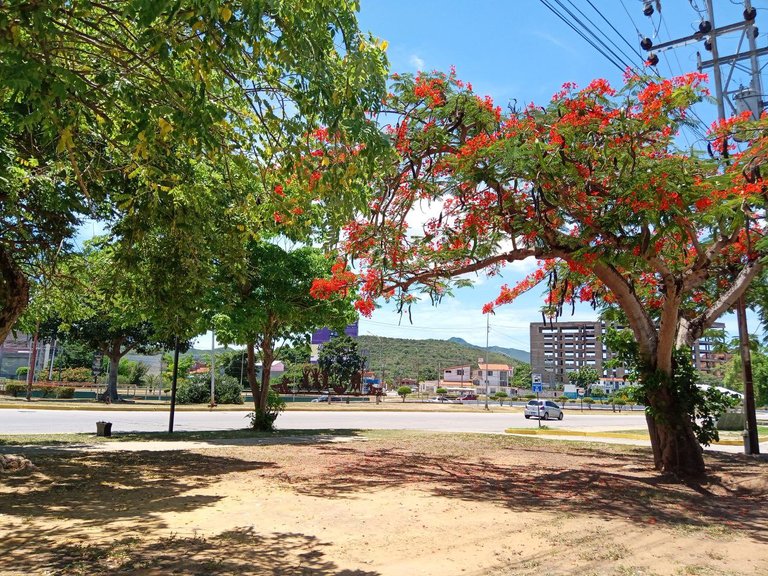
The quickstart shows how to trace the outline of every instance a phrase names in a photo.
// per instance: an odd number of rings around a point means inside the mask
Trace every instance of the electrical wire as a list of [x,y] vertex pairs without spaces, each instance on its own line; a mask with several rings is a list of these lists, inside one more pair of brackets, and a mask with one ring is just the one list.
[[[615,61],[619,62],[623,68],[622,72],[628,68],[636,70],[636,68],[631,64],[632,56],[628,56],[606,33],[598,27],[597,34],[590,24],[592,19],[588,16],[575,5],[572,0],[564,0],[570,3],[574,10],[580,13],[584,19],[580,18],[576,13],[563,4],[563,0],[552,0],[564,11],[576,22],[583,32],[596,42],[602,46],[602,52],[604,56],[607,51]],[[620,55],[599,36],[601,35],[618,49],[621,53]]]
[[[642,56],[618,31],[598,8],[589,0],[586,1],[593,9],[609,26],[630,48],[641,61],[644,60]],[[625,59],[631,61],[634,56],[629,55],[612,39],[606,34],[604,30],[598,27],[597,32],[601,35],[617,49]],[[574,4],[573,0],[567,0],[575,10],[581,14],[587,22],[591,22],[590,17]],[[583,26],[589,31],[591,35],[597,39],[595,32],[591,30],[589,26],[582,23]]]
[[593,3],[591,0],[586,0],[587,2],[595,11],[608,25],[616,34],[620,38],[624,41],[627,45],[638,57],[642,61],[646,60],[645,59],[642,54],[638,51],[636,46],[629,42],[604,15]]
[[540,2],[567,25],[583,39],[594,48],[613,65],[622,72],[626,69],[626,66],[622,66],[621,62],[614,59],[610,54],[589,38],[579,29],[572,23],[568,19],[546,0],[540,0]]

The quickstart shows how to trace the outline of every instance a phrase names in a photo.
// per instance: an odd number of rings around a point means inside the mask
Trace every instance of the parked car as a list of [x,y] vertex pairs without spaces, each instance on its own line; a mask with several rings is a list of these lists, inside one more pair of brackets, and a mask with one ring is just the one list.
[[534,399],[529,401],[525,407],[524,414],[525,418],[528,419],[532,417],[536,417],[544,420],[548,420],[551,418],[555,418],[559,420],[563,419],[564,414],[560,406],[552,400],[536,400]]
[[476,401],[478,400],[478,396],[474,394],[466,394],[457,399],[461,402],[468,401]]
[[[315,403],[328,402],[328,396],[323,396],[312,399],[311,402]],[[332,402],[342,402],[344,398],[336,396],[332,396],[330,400]]]
[[441,396],[441,397],[428,398],[427,402],[432,403],[449,403],[453,402],[449,399],[445,397]]

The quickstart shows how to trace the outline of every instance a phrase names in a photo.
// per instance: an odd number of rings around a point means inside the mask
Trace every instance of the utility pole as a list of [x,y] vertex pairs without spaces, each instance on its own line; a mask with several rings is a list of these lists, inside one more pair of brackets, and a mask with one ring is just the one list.
[[485,410],[489,410],[488,398],[489,384],[488,365],[489,343],[489,336],[490,328],[489,324],[490,312],[486,316],[487,321],[486,332],[486,340],[485,363],[485,407],[484,405]]
[[210,402],[209,407],[212,408],[216,406],[215,399],[215,333],[212,329],[211,352],[210,377]]
[[[705,48],[711,51],[712,60],[702,61],[700,53],[696,52],[699,72],[712,67],[719,121],[725,120],[726,116],[725,105],[727,101],[734,114],[740,108],[749,109],[755,118],[759,118],[766,103],[763,98],[758,57],[768,53],[768,48],[758,49],[756,43],[757,29],[754,24],[757,13],[750,0],[744,0],[743,21],[730,24],[718,28],[715,23],[713,0],[706,0],[707,20],[700,23],[698,32],[690,36],[673,40],[655,46],[657,52],[705,39]],[[744,446],[745,454],[760,454],[758,438],[748,329],[747,324],[745,300],[743,294],[738,300],[735,307],[739,329],[740,349],[744,387],[744,399],[743,408],[745,417]],[[742,38],[746,37],[749,45],[749,50],[726,56],[719,55],[717,41],[718,36],[741,30]],[[748,90],[741,88],[732,91],[727,88],[737,64],[745,59],[750,61],[751,82]],[[654,49],[650,39],[644,38],[640,46],[647,51]],[[722,65],[730,65],[731,69],[723,86]],[[652,51],[648,56],[651,62],[659,60]],[[723,152],[727,156],[727,143],[724,141]]]

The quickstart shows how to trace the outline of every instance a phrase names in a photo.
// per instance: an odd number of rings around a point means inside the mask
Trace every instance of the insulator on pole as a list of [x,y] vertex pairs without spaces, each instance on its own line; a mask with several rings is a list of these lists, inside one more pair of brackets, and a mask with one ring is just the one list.
[[647,37],[646,37],[641,40],[640,44],[641,48],[647,51],[651,50],[652,46],[653,48],[653,43],[651,39]]
[[643,14],[648,17],[652,16],[654,12],[654,10],[653,6],[650,1],[648,1],[644,3]]
[[650,53],[646,62],[651,66],[655,66],[659,63],[659,59],[657,55],[654,53]]
[[698,27],[700,33],[705,34],[709,33],[712,29],[712,26],[710,22],[706,20],[702,20],[704,21],[701,21]]
[[756,8],[752,7],[748,7],[750,8],[745,9],[743,13],[743,14],[745,21],[751,21],[755,20],[757,13]]

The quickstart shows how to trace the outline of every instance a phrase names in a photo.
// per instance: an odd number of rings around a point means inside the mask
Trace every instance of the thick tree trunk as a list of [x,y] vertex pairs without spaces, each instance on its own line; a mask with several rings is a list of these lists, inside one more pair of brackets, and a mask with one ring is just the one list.
[[255,410],[258,412],[260,409],[259,403],[260,399],[260,390],[256,379],[255,370],[255,342],[248,342],[246,345],[247,353],[246,374],[253,397]]
[[654,463],[657,469],[665,473],[673,474],[678,477],[692,478],[704,476],[705,468],[702,448],[698,442],[687,414],[684,414],[673,400],[671,391],[663,387],[649,395],[648,402],[653,414],[647,416],[647,420],[654,458]]
[[37,362],[38,342],[38,334],[39,322],[36,327],[36,330],[34,335],[32,348],[29,357],[29,363],[27,377],[26,397],[27,401],[31,401],[36,366]]
[[105,389],[99,399],[104,402],[116,402],[120,400],[118,392],[118,371],[120,359],[126,352],[121,350],[122,340],[117,340],[112,342],[110,347],[106,355],[109,359],[109,367],[107,381]]
[[261,385],[259,403],[256,409],[267,410],[270,385],[271,371],[271,365],[274,359],[274,352],[271,335],[265,334],[262,340],[261,346],[262,362],[263,367],[262,372]]
[[0,245],[0,342],[3,342],[28,303],[29,297],[29,283],[22,270],[11,257],[4,246]]

